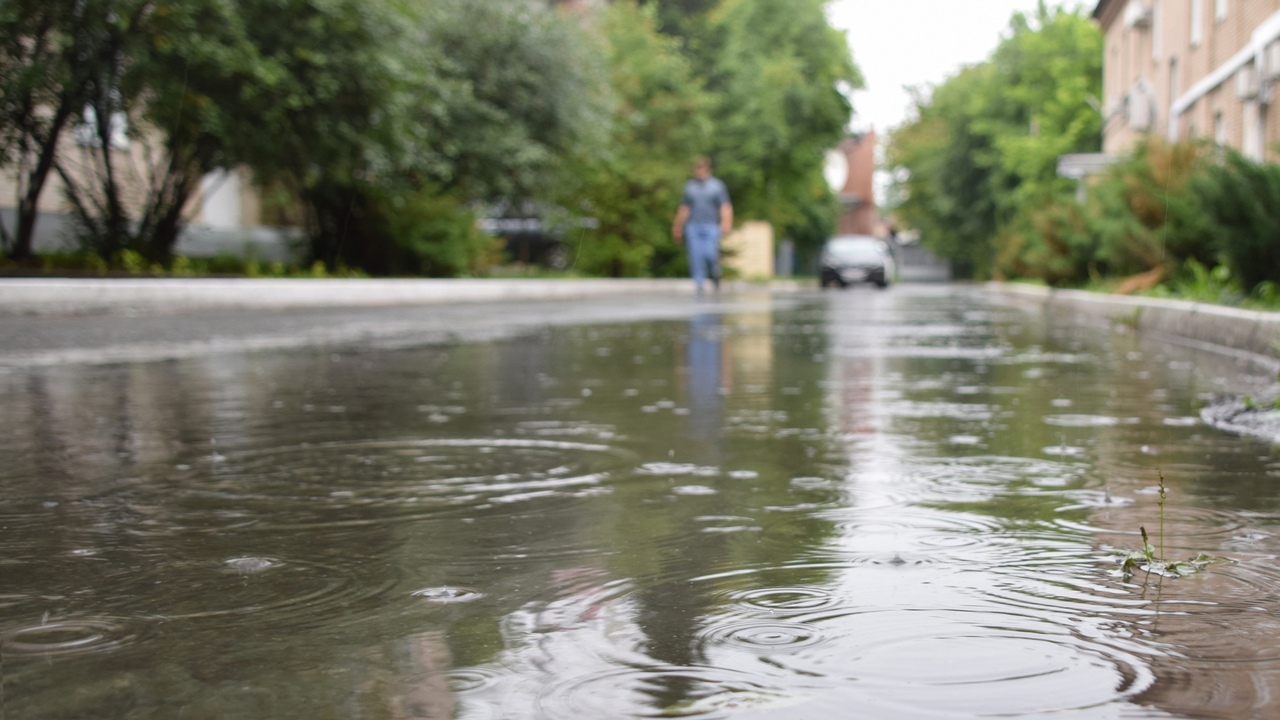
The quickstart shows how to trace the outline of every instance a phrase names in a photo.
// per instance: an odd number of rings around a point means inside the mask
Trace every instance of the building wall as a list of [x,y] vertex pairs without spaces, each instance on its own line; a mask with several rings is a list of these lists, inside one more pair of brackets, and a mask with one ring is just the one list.
[[[1265,78],[1266,46],[1280,39],[1280,0],[1101,0],[1093,13],[1104,33],[1104,152],[1122,152],[1148,133],[1179,140],[1197,137],[1221,140],[1225,144],[1273,160],[1279,159],[1273,145],[1280,140],[1280,108],[1272,112],[1266,101],[1245,101],[1237,96],[1237,75],[1255,66]],[[1144,14],[1146,21],[1134,23],[1127,19]],[[1217,81],[1198,88],[1198,84],[1212,77]],[[1184,109],[1174,105],[1180,102],[1190,102]],[[1280,82],[1274,89],[1280,97]]]
[[[247,171],[233,171],[234,181],[230,183],[202,182],[202,186],[224,195],[215,199],[218,210],[216,217],[205,211],[203,194],[199,191],[194,193],[186,210],[187,221],[194,227],[225,232],[234,235],[261,227],[260,200]],[[65,184],[57,172],[50,172],[37,202],[39,212],[33,245],[36,252],[53,252],[74,249],[72,209],[66,198]],[[149,176],[147,161],[147,143],[158,149],[162,139],[154,133],[143,132],[140,137],[124,139],[110,150],[119,178],[123,178],[123,200],[132,212],[144,202],[147,193],[146,180]],[[60,160],[70,176],[87,185],[95,173],[96,158],[103,150],[80,141],[80,133],[74,125],[63,132],[59,145]],[[0,219],[10,231],[15,229],[18,185],[17,167],[0,165]],[[239,247],[239,238],[228,237],[232,252]]]
[[[45,252],[67,250],[74,248],[72,208],[66,197],[66,184],[56,170],[50,170],[37,201],[38,216],[33,243],[36,252]],[[58,149],[60,163],[77,182],[89,185],[89,179],[95,175],[102,149],[84,141],[83,128],[72,124],[61,133]],[[122,139],[119,145],[113,143],[110,152],[119,177],[124,178],[121,195],[127,207],[136,206],[143,198],[144,189],[141,183],[128,181],[139,177],[146,165],[143,141]],[[16,210],[18,202],[18,168],[11,166],[0,167],[0,217],[11,231],[16,228]]]
[[775,256],[774,237],[772,225],[766,222],[753,221],[744,223],[733,231],[723,239],[722,247],[725,251],[724,263],[726,267],[735,269],[741,277],[749,279],[758,279],[774,277],[775,271]]
[[844,186],[837,193],[843,209],[837,223],[837,234],[858,234],[875,235],[879,233],[881,223],[878,209],[875,202],[873,178],[876,166],[875,154],[878,137],[873,129],[863,134],[845,139],[837,148],[845,157],[848,170]]

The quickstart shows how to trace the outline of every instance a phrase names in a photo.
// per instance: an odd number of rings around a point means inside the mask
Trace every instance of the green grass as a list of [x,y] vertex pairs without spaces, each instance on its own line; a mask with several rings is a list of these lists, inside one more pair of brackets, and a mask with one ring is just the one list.
[[260,261],[256,259],[226,255],[204,258],[177,256],[167,265],[147,262],[139,253],[125,250],[108,260],[91,253],[51,253],[40,255],[33,262],[19,263],[0,258],[0,275],[18,276],[83,277],[260,277],[283,278],[366,277],[365,273],[340,266],[331,270],[318,261],[308,266],[277,261]]
[[559,271],[534,264],[514,263],[513,264],[492,266],[489,270],[488,277],[493,278],[522,279],[572,279],[586,277],[581,273],[571,269]]

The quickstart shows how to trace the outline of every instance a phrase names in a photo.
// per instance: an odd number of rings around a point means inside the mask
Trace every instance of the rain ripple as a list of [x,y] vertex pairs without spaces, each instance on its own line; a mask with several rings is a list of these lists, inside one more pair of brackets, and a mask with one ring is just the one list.
[[[551,719],[563,718],[648,717],[716,718],[724,716],[726,712],[760,711],[791,701],[792,693],[782,687],[770,684],[756,672],[739,672],[727,669],[694,665],[678,666],[657,664],[620,667],[581,676],[550,686],[537,700],[540,717]],[[661,700],[679,687],[679,701],[668,704]]]
[[206,480],[180,490],[192,511],[188,525],[217,529],[277,530],[372,525],[419,520],[458,510],[553,497],[571,497],[600,492],[602,482],[615,472],[631,466],[632,456],[609,445],[526,438],[457,438],[337,443],[229,452],[221,470]]
[[[210,562],[170,563],[135,580],[140,588],[148,584],[163,588],[146,593],[138,592],[133,604],[140,614],[163,622],[217,620],[220,627],[249,626],[278,628],[310,623],[340,613],[347,621],[361,617],[361,609],[372,613],[390,594],[395,582],[388,580],[368,581],[361,577],[356,568],[287,559],[250,556],[229,559],[217,564]],[[164,578],[176,574],[184,578],[183,583],[165,583]]]
[[144,640],[156,632],[153,626],[121,618],[105,616],[44,620],[40,623],[6,632],[0,640],[0,654],[11,656],[53,656],[91,654],[115,650]]

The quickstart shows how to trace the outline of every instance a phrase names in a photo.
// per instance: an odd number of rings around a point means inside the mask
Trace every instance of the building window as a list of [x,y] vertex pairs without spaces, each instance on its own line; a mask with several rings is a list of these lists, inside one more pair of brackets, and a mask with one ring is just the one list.
[[1190,7],[1190,46],[1197,47],[1201,45],[1203,41],[1204,29],[1204,5],[1203,0],[1191,0]]
[[1222,111],[1217,111],[1214,117],[1214,140],[1217,145],[1226,145],[1226,128],[1224,116]]
[[[85,106],[81,118],[72,131],[75,142],[80,146],[97,148],[102,146],[100,127],[96,109],[91,106]],[[130,140],[128,134],[128,115],[122,111],[113,111],[108,118],[108,141],[110,149],[118,151],[127,151],[130,147]]]
[[1242,136],[1242,143],[1241,152],[1249,159],[1260,163],[1263,159],[1265,152],[1264,130],[1265,124],[1265,114],[1259,102],[1252,100],[1244,104],[1243,109]]
[[1215,0],[1215,20],[1220,22],[1226,19],[1228,14],[1228,0]]
[[198,223],[207,227],[222,230],[242,230],[241,184],[239,173],[233,170],[218,170],[204,176],[200,183],[200,205]]

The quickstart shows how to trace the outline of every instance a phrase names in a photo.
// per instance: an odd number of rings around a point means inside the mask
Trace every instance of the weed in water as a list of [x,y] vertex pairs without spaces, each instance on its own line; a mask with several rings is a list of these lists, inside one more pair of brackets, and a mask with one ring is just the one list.
[[1200,553],[1193,558],[1183,561],[1169,561],[1164,559],[1164,511],[1167,494],[1167,487],[1162,472],[1159,472],[1159,533],[1158,537],[1159,551],[1152,545],[1145,526],[1139,526],[1143,545],[1142,551],[1132,551],[1121,556],[1119,574],[1125,581],[1129,580],[1138,569],[1146,572],[1148,576],[1153,573],[1161,577],[1183,577],[1200,572],[1212,565],[1233,562],[1229,559]]

